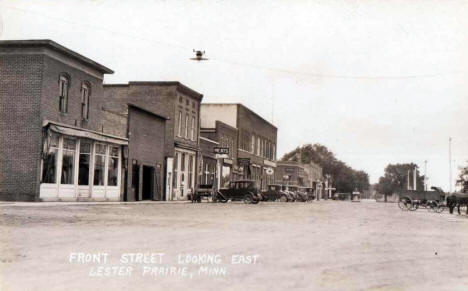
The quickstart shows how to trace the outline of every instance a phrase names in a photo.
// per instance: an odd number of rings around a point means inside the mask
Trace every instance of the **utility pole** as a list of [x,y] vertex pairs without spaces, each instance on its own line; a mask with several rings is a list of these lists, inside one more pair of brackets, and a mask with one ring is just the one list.
[[427,160],[425,160],[424,163],[424,190],[427,191]]
[[449,193],[453,192],[452,191],[452,161],[451,144],[452,139],[450,136],[449,138]]

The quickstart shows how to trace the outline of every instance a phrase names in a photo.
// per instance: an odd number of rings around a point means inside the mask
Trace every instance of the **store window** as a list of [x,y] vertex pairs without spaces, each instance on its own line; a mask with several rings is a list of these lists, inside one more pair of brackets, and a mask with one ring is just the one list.
[[68,138],[64,138],[63,141],[62,163],[61,184],[74,184],[74,176],[75,160],[76,144],[76,140]]
[[81,140],[80,143],[79,164],[78,186],[79,185],[89,185],[90,168],[91,154],[91,145],[92,145],[90,141]]
[[193,156],[190,155],[189,157],[188,174],[188,188],[191,189],[193,185],[192,186],[193,169]]
[[105,169],[106,147],[104,144],[96,144],[95,147],[95,153],[94,174],[94,185],[97,186],[102,186],[104,185]]
[[222,187],[225,188],[229,186],[230,180],[231,168],[228,166],[223,165],[222,169],[221,184]]
[[48,149],[46,149],[45,157],[43,161],[43,168],[42,183],[50,183],[55,184],[57,175],[58,156],[59,144],[59,139],[56,134],[52,134],[47,137],[46,145],[48,143]]
[[186,154],[182,152],[181,157],[180,171],[180,175],[181,193],[183,197],[185,186],[185,171],[186,167],[185,166],[186,158]]
[[118,170],[119,152],[119,148],[114,146],[110,146],[109,148],[108,171],[108,186],[117,186],[118,180]]
[[174,164],[173,169],[174,169],[173,184],[173,188],[176,189],[177,189],[178,181],[178,171],[179,157],[179,153],[176,153],[175,156],[173,164]]

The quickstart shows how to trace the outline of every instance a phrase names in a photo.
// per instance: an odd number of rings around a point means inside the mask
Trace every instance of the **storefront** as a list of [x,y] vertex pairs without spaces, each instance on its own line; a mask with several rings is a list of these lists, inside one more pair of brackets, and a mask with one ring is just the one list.
[[122,148],[128,145],[128,141],[124,138],[117,137],[62,125],[47,123],[43,130],[43,152],[41,162],[41,172],[40,199],[44,201],[121,201],[122,154]]
[[188,149],[176,148],[175,151],[175,155],[173,161],[173,178],[172,197],[168,200],[186,200],[189,193],[194,191],[195,184],[196,156],[196,152]]

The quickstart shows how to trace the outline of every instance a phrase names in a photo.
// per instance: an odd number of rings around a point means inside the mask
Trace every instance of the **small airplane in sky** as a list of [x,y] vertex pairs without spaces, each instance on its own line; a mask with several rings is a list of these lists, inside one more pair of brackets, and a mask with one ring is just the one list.
[[194,50],[193,48],[193,52],[195,52],[195,57],[193,58],[189,58],[192,60],[200,61],[204,60],[208,60],[208,58],[204,58],[203,56],[205,53],[205,51],[198,50]]

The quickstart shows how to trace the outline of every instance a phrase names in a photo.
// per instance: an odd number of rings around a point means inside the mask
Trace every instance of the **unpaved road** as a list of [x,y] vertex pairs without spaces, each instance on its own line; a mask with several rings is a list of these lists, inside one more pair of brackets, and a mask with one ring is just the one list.
[[[0,204],[0,290],[244,290],[468,290],[468,219],[466,215],[434,214],[421,209],[415,212],[401,212],[395,204],[321,201],[310,203],[261,203],[257,206],[238,203],[218,204],[165,203],[141,204],[40,204],[36,205]],[[178,264],[178,254],[202,254],[219,255],[221,262],[201,266],[225,268],[226,275],[198,275],[199,264]],[[119,260],[123,253],[164,253],[163,264],[122,264]],[[193,278],[178,275],[142,276],[143,266],[160,267],[171,266],[188,268]],[[131,276],[90,277],[90,270],[97,266],[122,266],[133,268]],[[107,264],[100,264],[68,262],[72,252],[96,253],[104,252],[109,254]],[[256,264],[231,264],[233,254],[257,255]]]

